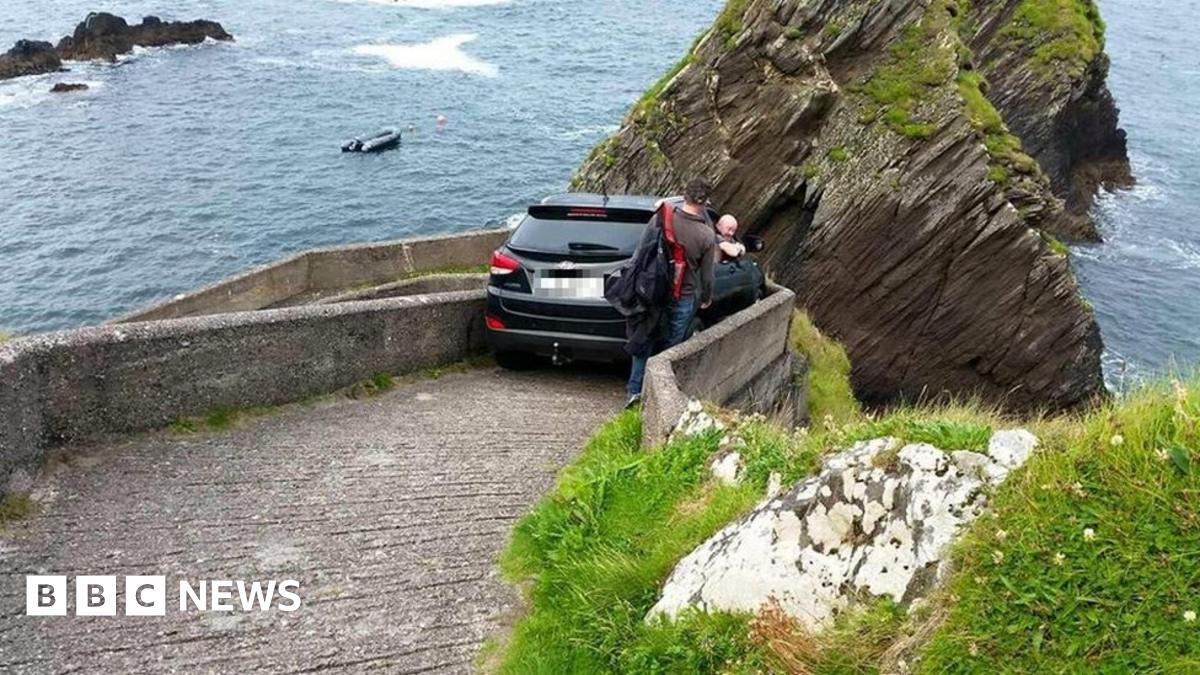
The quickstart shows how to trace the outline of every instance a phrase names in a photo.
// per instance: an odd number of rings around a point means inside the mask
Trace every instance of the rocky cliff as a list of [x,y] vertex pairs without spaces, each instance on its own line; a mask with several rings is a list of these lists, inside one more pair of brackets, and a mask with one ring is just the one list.
[[62,69],[62,60],[86,61],[91,60],[115,61],[118,55],[129,53],[135,46],[154,47],[182,44],[198,44],[209,38],[225,41],[234,39],[219,23],[203,20],[184,22],[168,22],[153,16],[146,16],[140,24],[130,25],[123,18],[107,13],[92,13],[78,25],[72,35],[63,37],[56,48],[49,43],[24,40],[17,42],[13,49],[0,56],[0,79],[54,72]]
[[[1103,53],[1092,52],[1087,67],[1046,86],[1031,55],[1024,80],[1015,77],[998,87],[987,80],[988,68],[1000,69],[1001,42],[1038,55],[1037,43],[1012,26],[1021,6],[1090,7],[1088,0],[733,0],[677,67],[634,107],[622,128],[593,152],[572,181],[575,189],[672,194],[692,175],[713,179],[719,204],[768,241],[770,273],[795,290],[820,328],[842,340],[853,357],[856,393],[868,401],[974,392],[1017,408],[1075,406],[1102,391],[1100,333],[1087,303],[1081,299],[1065,251],[1054,236],[1079,236],[1081,218],[1069,211],[1053,188],[1061,185],[1068,199],[1082,160],[1079,144],[1059,137],[1073,110],[1092,109],[1090,117],[1074,120],[1079,131],[1112,122],[1104,157],[1116,156],[1116,112],[1102,87]],[[1008,92],[1003,105],[1023,112],[1024,132],[1043,141],[1029,147],[1049,160],[1045,169],[1027,153],[993,101],[997,91]],[[1084,94],[1055,108],[1025,109],[1037,96]]]

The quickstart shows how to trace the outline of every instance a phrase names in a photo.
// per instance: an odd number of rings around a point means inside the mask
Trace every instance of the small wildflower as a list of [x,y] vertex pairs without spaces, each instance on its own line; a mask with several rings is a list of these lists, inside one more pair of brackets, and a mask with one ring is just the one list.
[[978,656],[979,651],[977,643],[971,642],[968,648],[969,654],[973,657]]
[[1192,610],[1188,610],[1183,613],[1183,618],[1185,622],[1195,622],[1197,618],[1197,613]]
[[1111,445],[1115,447],[1120,446],[1124,443],[1124,437],[1120,434],[1114,434],[1110,440]]
[[1085,541],[1093,541],[1095,538],[1095,531],[1091,528],[1085,528],[1083,532],[1083,537]]
[[1005,530],[1001,529],[997,530],[995,535],[998,541],[1002,542],[1006,541],[1008,534]]
[[1082,483],[1077,481],[1070,486],[1069,491],[1077,497],[1081,499],[1087,497],[1087,492],[1086,492]]
[[1062,552],[1057,552],[1054,557],[1054,564],[1057,566],[1063,566],[1065,563],[1065,556]]
[[1163,448],[1158,448],[1155,452],[1156,456],[1160,461],[1165,462],[1169,461],[1170,457],[1168,451]]
[[994,563],[999,564],[1004,560],[1004,553],[999,550],[995,550],[992,554],[992,558]]

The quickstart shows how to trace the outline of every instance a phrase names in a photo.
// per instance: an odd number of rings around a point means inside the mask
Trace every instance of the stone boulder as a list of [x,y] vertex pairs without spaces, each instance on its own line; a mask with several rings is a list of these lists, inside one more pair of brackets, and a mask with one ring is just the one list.
[[1026,430],[999,431],[992,437],[986,454],[961,450],[945,451],[927,444],[903,445],[891,437],[862,442],[826,460],[822,472],[765,501],[737,522],[729,525],[688,555],[673,570],[648,618],[663,615],[674,617],[686,608],[756,612],[771,601],[812,630],[819,630],[863,596],[888,597],[905,605],[923,596],[944,576],[949,545],[986,508],[988,492],[1028,459],[1038,440]]
[[113,63],[118,55],[129,53],[135,46],[148,47],[158,47],[179,44],[198,44],[209,38],[225,41],[233,39],[218,22],[202,20],[183,22],[166,22],[154,16],[147,16],[140,24],[130,25],[121,17],[102,12],[89,14],[87,18],[77,26],[73,35],[62,38],[57,48],[61,58],[69,60],[105,60]]
[[0,80],[29,75],[34,75],[55,72],[62,69],[61,59],[51,43],[27,40],[19,40],[11,50],[0,56]]
[[78,91],[85,91],[89,89],[89,85],[82,83],[73,83],[61,82],[54,85],[50,91],[50,93],[66,93]]

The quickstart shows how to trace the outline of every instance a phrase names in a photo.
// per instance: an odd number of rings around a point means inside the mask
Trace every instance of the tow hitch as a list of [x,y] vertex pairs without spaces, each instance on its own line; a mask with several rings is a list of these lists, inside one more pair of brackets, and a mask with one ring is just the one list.
[[552,365],[557,366],[562,366],[568,363],[571,360],[560,353],[560,346],[558,342],[553,343]]

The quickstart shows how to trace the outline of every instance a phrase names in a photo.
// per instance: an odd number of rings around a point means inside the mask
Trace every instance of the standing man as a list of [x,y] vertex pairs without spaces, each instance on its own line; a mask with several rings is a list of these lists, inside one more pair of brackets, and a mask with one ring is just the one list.
[[[673,209],[672,219],[676,245],[682,248],[685,266],[679,296],[670,300],[666,313],[666,349],[679,344],[687,338],[696,312],[709,306],[713,296],[715,245],[714,228],[706,216],[706,210],[713,188],[707,180],[697,179],[686,185],[682,207],[666,203],[661,207]],[[631,372],[627,385],[628,400],[627,409],[640,403],[646,363],[653,350],[648,353],[643,350],[630,350],[633,357]],[[662,225],[661,211],[652,218],[639,247],[656,245]]]

